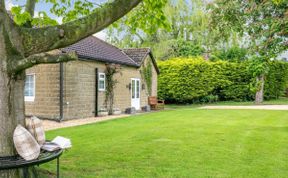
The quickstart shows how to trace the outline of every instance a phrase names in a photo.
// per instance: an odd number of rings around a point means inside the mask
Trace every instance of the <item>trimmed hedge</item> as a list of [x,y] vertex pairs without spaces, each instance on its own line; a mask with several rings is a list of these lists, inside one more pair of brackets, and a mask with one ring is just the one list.
[[285,94],[285,90],[287,89],[288,79],[288,64],[287,62],[283,62],[275,61],[271,63],[270,62],[269,71],[269,72],[266,78],[265,87],[265,91],[264,89],[265,94],[264,95],[266,99],[276,99]]
[[[160,76],[159,74],[158,84],[159,88],[158,93],[159,98],[165,99],[167,102],[174,103],[186,103],[209,102],[220,100],[249,101],[254,99],[254,94],[251,86],[255,80],[249,72],[248,67],[248,62],[235,63],[224,61],[209,62],[200,57],[195,57],[193,58],[177,58],[159,62]],[[288,76],[288,63],[275,61],[270,63],[270,71],[266,78],[265,89],[265,99],[277,98],[282,95],[286,87],[286,83]]]

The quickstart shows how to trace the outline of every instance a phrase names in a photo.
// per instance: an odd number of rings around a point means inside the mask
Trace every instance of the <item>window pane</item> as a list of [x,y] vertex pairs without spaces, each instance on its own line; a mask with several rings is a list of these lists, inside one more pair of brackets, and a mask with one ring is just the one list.
[[99,73],[99,76],[98,81],[99,79],[98,84],[98,89],[101,90],[105,90],[105,74],[103,73]]
[[26,77],[25,84],[25,88],[24,92],[25,96],[31,97],[35,96],[34,89],[35,91],[34,77],[36,76],[32,75],[27,75]]
[[135,96],[135,80],[132,80],[132,97],[134,100]]
[[105,75],[104,74],[100,74],[100,77],[98,78],[103,79],[105,78]]
[[103,90],[104,88],[105,90],[105,84],[103,80],[100,80],[99,83],[99,89]]
[[140,98],[140,82],[138,79],[136,82],[136,98]]
[[25,93],[24,91],[25,95],[25,96],[29,96],[29,92],[28,87],[27,88],[25,83]]

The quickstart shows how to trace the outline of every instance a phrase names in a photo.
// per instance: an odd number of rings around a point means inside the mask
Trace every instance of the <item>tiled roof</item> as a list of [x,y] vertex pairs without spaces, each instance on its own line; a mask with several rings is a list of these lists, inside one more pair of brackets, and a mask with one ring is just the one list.
[[62,49],[63,52],[74,51],[76,52],[79,58],[104,62],[120,64],[131,66],[139,67],[140,65],[133,60],[121,50],[118,48],[96,37],[92,36],[90,36],[74,44]]
[[154,60],[154,56],[153,56],[150,48],[130,48],[126,49],[122,49],[123,51],[124,52],[131,58],[140,66],[141,66],[143,62],[147,57],[149,54],[151,58],[157,73],[159,74],[159,70],[155,59]]
[[131,58],[139,65],[141,65],[144,59],[146,59],[147,55],[149,55],[150,51],[151,52],[150,48],[132,48],[128,49],[121,49]]

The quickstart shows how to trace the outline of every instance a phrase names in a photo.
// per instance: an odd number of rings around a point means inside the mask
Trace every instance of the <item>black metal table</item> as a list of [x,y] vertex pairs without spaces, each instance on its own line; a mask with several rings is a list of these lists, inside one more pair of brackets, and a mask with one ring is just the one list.
[[[38,158],[33,160],[27,161],[18,155],[14,156],[0,157],[0,170],[17,169],[21,168],[23,169],[24,177],[27,177],[28,171],[28,167],[29,167],[46,163],[55,159],[57,159],[57,178],[59,178],[59,175],[60,171],[59,166],[60,162],[59,159],[63,152],[63,151],[64,150],[61,149],[57,150],[50,152],[42,150]],[[35,170],[33,168],[34,174],[37,174]]]

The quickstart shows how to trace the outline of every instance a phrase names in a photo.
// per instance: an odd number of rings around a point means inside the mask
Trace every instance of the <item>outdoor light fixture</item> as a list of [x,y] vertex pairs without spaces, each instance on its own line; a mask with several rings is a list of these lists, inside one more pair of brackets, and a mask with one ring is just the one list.
[[145,88],[145,84],[142,84],[142,90],[146,89]]
[[130,82],[127,86],[126,84],[126,89],[127,87],[130,91],[131,89],[131,84]]

